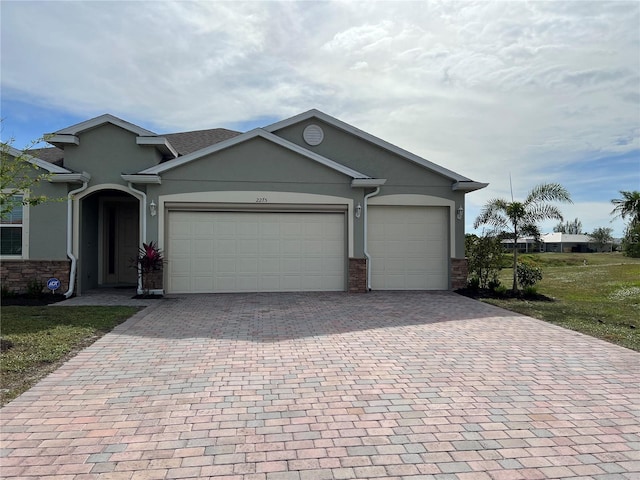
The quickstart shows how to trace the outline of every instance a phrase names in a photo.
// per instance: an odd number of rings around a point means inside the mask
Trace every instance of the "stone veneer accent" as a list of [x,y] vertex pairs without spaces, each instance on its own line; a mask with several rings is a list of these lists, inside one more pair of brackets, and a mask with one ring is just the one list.
[[143,274],[143,290],[163,290],[163,268],[158,269],[160,270],[153,271],[148,274]]
[[466,258],[451,258],[451,289],[453,290],[463,288],[467,285],[468,269],[468,264]]
[[348,293],[367,293],[367,263],[366,258],[349,258],[348,271]]
[[55,293],[63,293],[67,292],[69,284],[70,266],[70,260],[41,260],[3,259],[0,263],[0,282],[3,289],[20,294],[26,293],[29,282],[37,280],[45,285],[43,292],[50,292],[46,287],[47,280],[53,277],[57,278],[61,283],[60,287]]

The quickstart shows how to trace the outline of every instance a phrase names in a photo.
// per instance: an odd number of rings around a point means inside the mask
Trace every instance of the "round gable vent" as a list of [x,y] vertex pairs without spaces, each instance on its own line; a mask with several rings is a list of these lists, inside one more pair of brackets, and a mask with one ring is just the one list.
[[321,127],[317,125],[313,124],[306,127],[303,132],[303,138],[306,143],[312,146],[318,145],[322,142],[324,137],[324,133]]

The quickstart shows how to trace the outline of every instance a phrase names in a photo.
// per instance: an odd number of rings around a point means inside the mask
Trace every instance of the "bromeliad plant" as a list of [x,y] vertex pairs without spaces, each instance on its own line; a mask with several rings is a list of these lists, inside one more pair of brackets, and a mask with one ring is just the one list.
[[136,266],[142,278],[143,287],[147,294],[149,289],[148,285],[145,286],[145,278],[147,278],[154,272],[162,270],[163,265],[165,261],[162,251],[160,250],[155,242],[152,241],[148,243],[143,243],[142,247],[140,247],[138,256],[136,262]]

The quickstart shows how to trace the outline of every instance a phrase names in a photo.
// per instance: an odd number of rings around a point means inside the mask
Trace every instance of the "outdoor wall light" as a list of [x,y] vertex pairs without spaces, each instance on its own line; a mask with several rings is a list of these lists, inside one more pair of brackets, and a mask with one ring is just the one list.
[[362,208],[359,202],[355,209],[355,216],[356,218],[360,218],[361,214]]
[[157,206],[153,200],[152,200],[149,206],[150,215],[152,216],[156,216],[157,212]]
[[462,206],[459,206],[457,210],[457,214],[456,216],[458,220],[461,220],[463,217],[464,210]]

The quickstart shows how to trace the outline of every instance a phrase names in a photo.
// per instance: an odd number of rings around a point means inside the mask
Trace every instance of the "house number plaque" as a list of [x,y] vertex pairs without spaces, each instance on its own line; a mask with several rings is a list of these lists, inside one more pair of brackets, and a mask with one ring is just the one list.
[[267,203],[268,201],[266,197],[257,197],[256,199],[256,203]]

